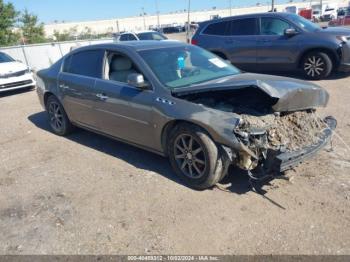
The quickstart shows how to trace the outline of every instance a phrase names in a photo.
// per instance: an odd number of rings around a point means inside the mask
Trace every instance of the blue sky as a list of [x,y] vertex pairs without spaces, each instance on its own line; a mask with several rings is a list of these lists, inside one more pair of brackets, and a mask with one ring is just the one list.
[[[153,14],[156,12],[156,0],[5,0],[5,2],[12,2],[18,10],[23,10],[26,8],[31,12],[37,14],[42,22],[53,22],[54,20],[63,21],[77,21],[103,19],[123,17],[138,15],[141,13],[141,8],[144,7],[146,13]],[[159,8],[159,12],[164,13],[187,8],[187,0],[158,0]],[[192,9],[196,10],[214,7],[221,8],[229,6],[229,0],[192,0]],[[256,4],[258,2],[265,4],[269,1],[267,0],[232,0],[232,6],[247,6]],[[287,2],[287,0],[278,0],[275,2],[280,3]]]

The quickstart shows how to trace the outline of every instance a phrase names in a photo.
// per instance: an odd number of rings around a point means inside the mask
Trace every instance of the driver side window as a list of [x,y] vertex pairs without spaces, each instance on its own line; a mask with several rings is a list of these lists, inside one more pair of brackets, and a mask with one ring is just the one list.
[[142,74],[142,73],[132,61],[130,58],[123,54],[111,52],[107,54],[107,57],[105,67],[104,77],[105,79],[124,83],[128,83],[128,77],[129,75],[134,73],[138,74]]
[[280,36],[284,35],[285,30],[293,27],[288,23],[282,20],[277,18],[264,17],[262,18],[261,19],[261,35],[280,35]]

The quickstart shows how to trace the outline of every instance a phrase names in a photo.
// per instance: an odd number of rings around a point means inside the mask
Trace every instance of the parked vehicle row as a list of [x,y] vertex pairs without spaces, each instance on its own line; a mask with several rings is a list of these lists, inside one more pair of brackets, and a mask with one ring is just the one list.
[[289,13],[265,13],[261,14],[246,15],[212,20],[201,23],[199,28],[196,32],[192,39],[192,44],[200,46],[216,54],[222,58],[228,60],[233,64],[241,69],[248,71],[302,71],[305,77],[309,79],[322,79],[327,77],[333,71],[350,71],[350,30],[345,28],[322,28],[308,20],[300,16]]

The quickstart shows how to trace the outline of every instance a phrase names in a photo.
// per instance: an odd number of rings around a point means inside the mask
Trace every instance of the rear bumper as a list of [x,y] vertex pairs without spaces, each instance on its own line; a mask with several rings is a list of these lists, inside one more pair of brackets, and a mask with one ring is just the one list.
[[328,126],[324,131],[323,129],[323,134],[320,141],[316,144],[305,148],[301,150],[292,152],[288,152],[276,155],[274,159],[272,169],[276,171],[283,172],[292,168],[298,165],[317,154],[317,152],[324,148],[332,138],[332,131],[336,128],[337,122],[333,117],[327,117],[325,120]]

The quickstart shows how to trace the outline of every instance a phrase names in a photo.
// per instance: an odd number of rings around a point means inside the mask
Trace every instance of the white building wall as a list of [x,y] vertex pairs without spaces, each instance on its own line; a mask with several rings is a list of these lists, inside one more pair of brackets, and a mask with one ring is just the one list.
[[[76,28],[78,32],[84,32],[86,27],[90,28],[95,33],[101,34],[111,32],[118,32],[118,28],[117,24],[119,24],[119,31],[127,31],[144,30],[144,18],[140,16],[126,18],[93,21],[77,22],[73,22],[50,24],[45,25],[45,32],[48,37],[52,36],[55,30],[59,32],[69,31],[72,28]],[[230,15],[230,9],[218,9],[216,10],[204,10],[191,12],[191,21],[199,22],[202,21],[209,20],[212,15],[218,15],[221,17],[225,17]],[[184,24],[187,20],[187,13],[177,13],[160,15],[160,24],[174,24],[172,23]],[[238,8],[232,9],[232,15],[236,15],[252,13],[267,12],[271,7],[266,5],[264,6],[258,6]],[[303,2],[291,3],[276,5],[277,11],[284,11],[287,6],[296,6],[298,9],[303,8],[309,8],[313,2],[308,0],[304,0]],[[145,16],[146,30],[151,26],[157,25],[157,18],[156,14],[151,16]],[[331,2],[338,3],[339,6],[346,6],[349,4],[349,0],[328,0],[323,3]],[[319,3],[319,1],[314,1],[314,3]]]

